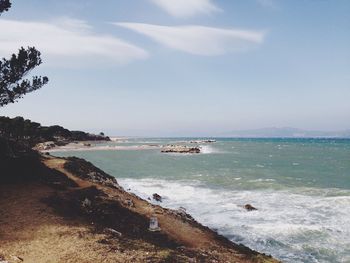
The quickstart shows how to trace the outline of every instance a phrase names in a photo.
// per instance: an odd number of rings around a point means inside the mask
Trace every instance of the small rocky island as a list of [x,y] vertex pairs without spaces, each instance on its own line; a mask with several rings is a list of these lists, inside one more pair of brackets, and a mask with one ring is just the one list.
[[200,147],[191,147],[184,145],[167,145],[162,148],[161,152],[166,153],[200,153],[201,151]]

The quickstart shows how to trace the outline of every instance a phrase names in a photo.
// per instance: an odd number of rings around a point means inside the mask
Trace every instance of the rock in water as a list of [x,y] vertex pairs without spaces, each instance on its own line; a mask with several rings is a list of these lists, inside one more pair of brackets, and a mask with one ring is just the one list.
[[246,204],[245,206],[244,204],[244,208],[248,211],[253,211],[258,209],[254,207],[250,204]]
[[153,195],[153,199],[159,202],[162,202],[162,198],[159,194],[155,193]]
[[200,147],[190,147],[183,145],[168,145],[164,147],[163,147],[161,151],[161,152],[166,153],[200,153]]

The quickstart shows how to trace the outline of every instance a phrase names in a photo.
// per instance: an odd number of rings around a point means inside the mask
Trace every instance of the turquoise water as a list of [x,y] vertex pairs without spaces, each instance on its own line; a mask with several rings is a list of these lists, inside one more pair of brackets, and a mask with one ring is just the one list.
[[[129,139],[121,143],[111,142],[104,146],[124,146],[124,151],[106,147],[99,150],[54,152],[60,156],[76,156],[85,158],[115,177],[123,187],[145,198],[156,192],[165,197],[162,205],[172,208],[186,207],[187,211],[203,224],[215,229],[235,242],[244,244],[256,250],[270,254],[286,262],[350,262],[350,140],[342,139],[217,139],[217,143],[201,144],[203,153],[195,155],[183,154],[164,154],[158,149],[143,149],[127,148],[137,145],[179,143],[184,144],[193,138],[170,139]],[[247,212],[240,206],[249,203],[259,209],[253,212]]]

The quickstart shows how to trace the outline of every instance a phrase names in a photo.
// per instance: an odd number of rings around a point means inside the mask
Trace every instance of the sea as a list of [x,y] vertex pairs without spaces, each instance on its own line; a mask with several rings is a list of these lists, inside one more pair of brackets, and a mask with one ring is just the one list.
[[[86,159],[116,178],[124,189],[146,199],[156,192],[163,197],[162,206],[174,209],[182,207],[198,221],[237,243],[243,244],[253,249],[270,255],[285,262],[301,263],[314,262],[350,262],[350,139],[271,138],[215,138],[216,142],[210,143],[202,142],[203,138],[124,138],[113,142],[94,144],[88,149],[81,148],[56,151],[51,154],[58,156],[76,156]],[[201,154],[192,154],[162,153],[156,145],[181,144],[201,147]],[[250,211],[244,209],[244,204],[250,204],[258,210]],[[190,142],[197,139],[197,143]]]

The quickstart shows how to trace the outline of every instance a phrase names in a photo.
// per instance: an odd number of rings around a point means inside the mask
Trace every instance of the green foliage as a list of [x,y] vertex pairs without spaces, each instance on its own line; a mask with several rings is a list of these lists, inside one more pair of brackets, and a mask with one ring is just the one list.
[[81,141],[108,140],[110,138],[100,135],[95,135],[87,133],[80,131],[71,131],[62,127],[57,125],[51,126],[43,126],[39,123],[26,120],[22,117],[9,118],[0,116],[0,138],[2,137],[11,140],[19,141],[28,145],[29,146],[33,146],[38,143],[48,141],[60,142]]
[[[13,54],[9,60],[4,58],[0,61],[0,107],[1,107],[10,103],[13,103],[24,95],[35,90],[39,89],[48,82],[48,77],[34,76],[30,79],[23,79],[36,67],[42,63],[40,52],[33,47],[29,47],[25,50],[22,46],[18,52],[18,54]],[[11,6],[11,2],[8,0],[0,0],[0,14],[6,11],[8,11]]]
[[34,68],[42,63],[40,56],[40,52],[33,47],[29,47],[25,50],[22,46],[17,55],[13,54],[10,60],[3,58],[0,62],[0,107],[8,104],[13,103],[24,95],[40,88],[48,82],[48,78],[46,77],[33,76],[31,80],[27,79],[22,80],[27,74],[31,72]]
[[8,11],[11,6],[11,4],[9,0],[0,0],[0,14],[6,11]]

